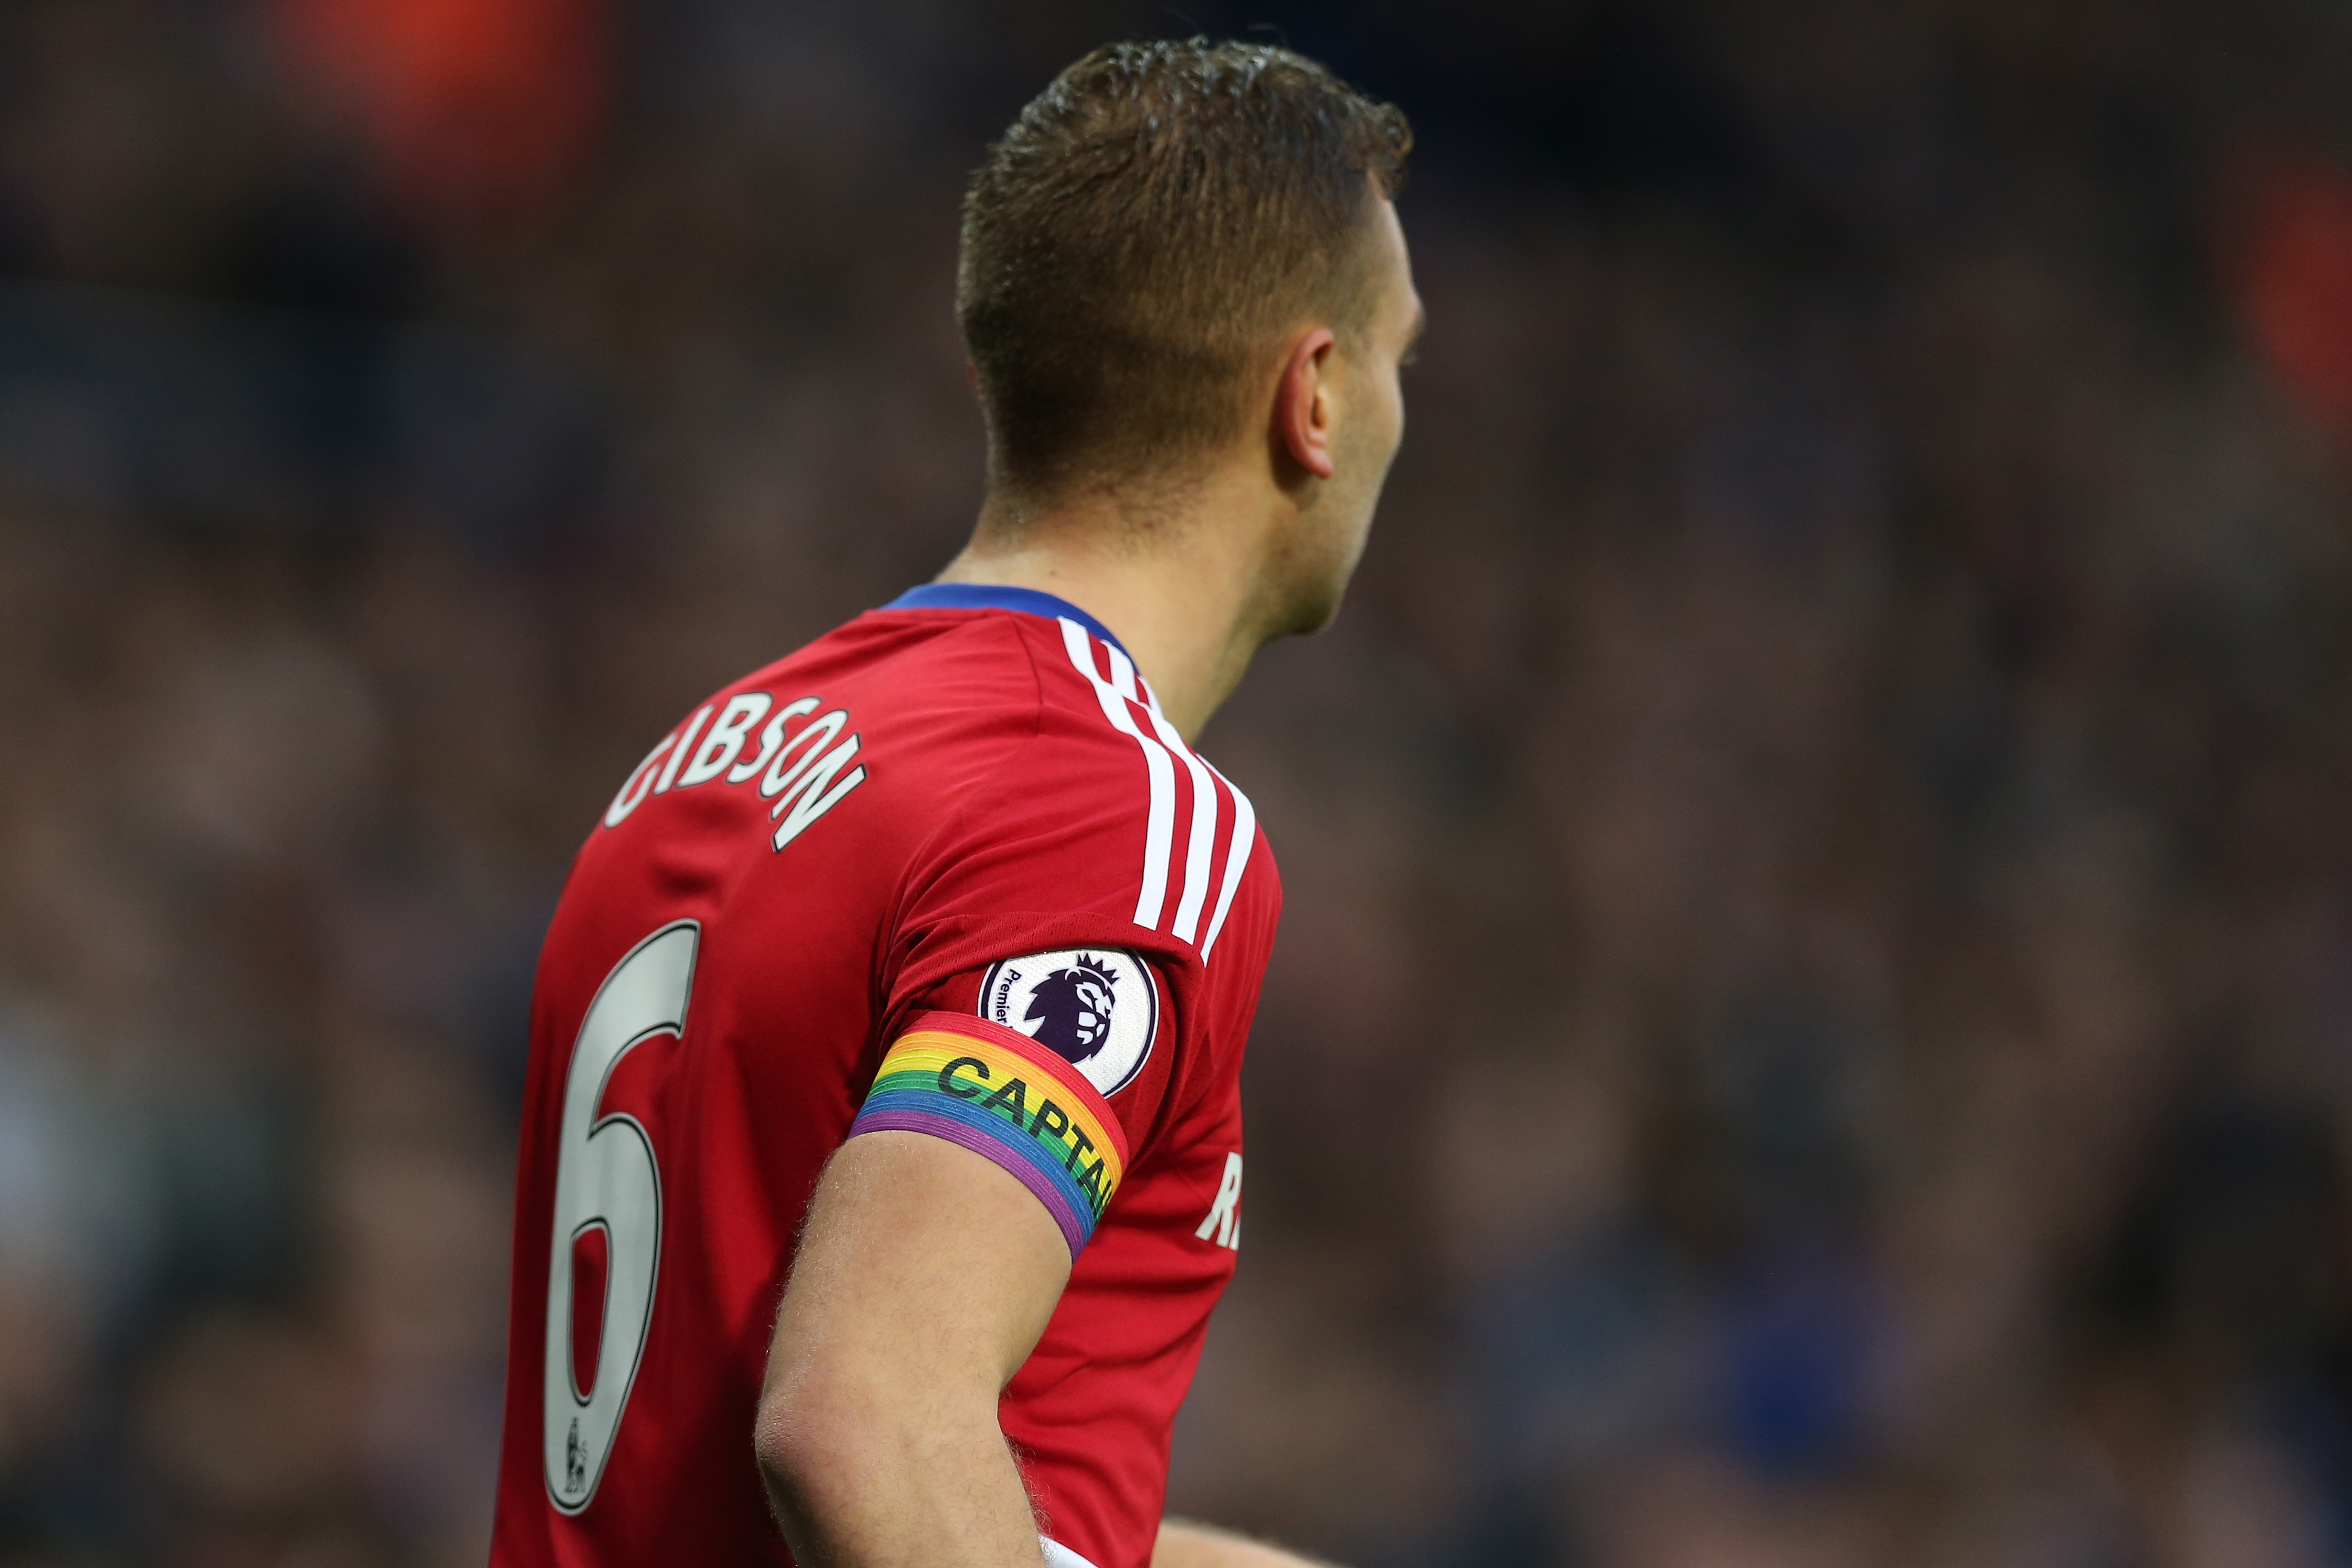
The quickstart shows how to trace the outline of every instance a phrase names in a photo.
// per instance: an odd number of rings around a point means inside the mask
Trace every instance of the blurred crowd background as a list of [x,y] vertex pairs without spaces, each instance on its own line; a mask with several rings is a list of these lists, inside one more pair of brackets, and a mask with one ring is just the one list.
[[498,1431],[512,1138],[535,945],[572,852],[625,771],[702,693],[933,573],[970,525],[982,453],[949,306],[960,186],[986,141],[1060,65],[1106,38],[1205,31],[1291,42],[1410,110],[1422,145],[1402,208],[1432,319],[1381,530],[1339,626],[1267,653],[1204,747],[1254,797],[1285,868],[1289,904],[1251,1057],[1248,1245],[1180,1430],[1171,1505],[1374,1568],[2284,1568],[2352,1562],[2352,6],[2344,0],[1844,0],[1146,5],[1097,0],[0,0],[0,1561],[33,1565],[436,1565],[482,1561]]

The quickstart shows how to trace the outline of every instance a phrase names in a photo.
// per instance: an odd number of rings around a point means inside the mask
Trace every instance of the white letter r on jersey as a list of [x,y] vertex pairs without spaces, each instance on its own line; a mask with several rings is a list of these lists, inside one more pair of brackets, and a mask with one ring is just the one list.
[[1198,1238],[1207,1240],[1215,1232],[1215,1245],[1237,1250],[1239,1224],[1238,1206],[1242,1191],[1243,1160],[1239,1152],[1228,1152],[1225,1167],[1211,1209],[1195,1234]]

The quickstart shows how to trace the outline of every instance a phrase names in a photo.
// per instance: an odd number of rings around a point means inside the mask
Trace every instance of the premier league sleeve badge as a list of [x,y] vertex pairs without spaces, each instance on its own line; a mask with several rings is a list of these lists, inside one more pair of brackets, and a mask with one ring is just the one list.
[[1087,949],[1046,952],[1000,962],[987,970],[981,991],[982,1016],[1034,1039],[1071,1063],[1107,1098],[1131,1082],[1151,1052],[1159,1024],[1160,1000],[1154,977],[1143,961],[1125,949]]

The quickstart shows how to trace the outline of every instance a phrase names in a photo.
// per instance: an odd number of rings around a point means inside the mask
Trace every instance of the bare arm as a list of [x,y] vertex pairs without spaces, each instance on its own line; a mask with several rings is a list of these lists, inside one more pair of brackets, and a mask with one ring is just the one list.
[[889,1131],[852,1138],[822,1175],[772,1342],[756,1435],[756,1454],[783,1531],[798,1560],[810,1568],[921,1568],[929,1563],[1035,1568],[1043,1559],[1026,1494],[997,1421],[998,1397],[1040,1337],[1069,1273],[1068,1247],[1049,1213],[1017,1179],[987,1159],[940,1138]]
[[1321,1563],[1234,1533],[1191,1522],[1170,1520],[1161,1524],[1150,1568],[1327,1568]]

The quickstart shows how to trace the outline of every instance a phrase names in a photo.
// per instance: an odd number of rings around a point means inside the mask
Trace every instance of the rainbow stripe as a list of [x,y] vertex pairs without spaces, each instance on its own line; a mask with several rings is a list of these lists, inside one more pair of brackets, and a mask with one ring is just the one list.
[[1074,1258],[1090,1237],[1129,1162],[1124,1130],[1097,1090],[1055,1052],[1011,1029],[971,1016],[933,1012],[919,1016],[887,1052],[850,1136],[878,1131],[911,1131],[940,1137],[987,1157],[1027,1184],[1058,1223]]

